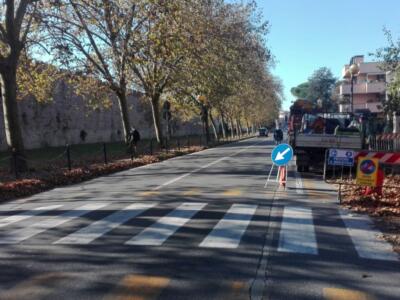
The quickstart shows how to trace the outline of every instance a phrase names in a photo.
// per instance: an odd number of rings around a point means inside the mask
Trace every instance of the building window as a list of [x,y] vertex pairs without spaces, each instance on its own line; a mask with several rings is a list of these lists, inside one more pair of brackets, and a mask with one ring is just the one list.
[[385,82],[385,75],[383,74],[378,75],[376,76],[377,80],[377,81],[381,82]]

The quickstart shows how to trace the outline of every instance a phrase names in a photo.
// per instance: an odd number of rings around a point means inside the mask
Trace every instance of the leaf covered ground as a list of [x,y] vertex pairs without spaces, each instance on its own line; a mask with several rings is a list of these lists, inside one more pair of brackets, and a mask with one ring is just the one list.
[[344,186],[342,196],[342,205],[356,212],[363,212],[373,216],[376,224],[383,233],[383,237],[391,243],[393,244],[394,250],[400,253],[400,175],[390,175],[385,178],[384,186],[381,194],[374,192],[368,195],[365,194],[365,187],[356,186],[354,185]]

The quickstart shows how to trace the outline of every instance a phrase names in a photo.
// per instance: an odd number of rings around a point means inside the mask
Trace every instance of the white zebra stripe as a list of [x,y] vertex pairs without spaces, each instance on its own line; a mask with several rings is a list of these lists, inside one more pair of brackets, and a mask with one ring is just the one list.
[[53,244],[88,244],[115,228],[135,217],[154,206],[156,204],[148,203],[134,203],[100,220],[93,223],[88,226],[57,241]]
[[9,232],[7,235],[0,238],[0,244],[15,244],[23,241],[32,237],[49,229],[56,227],[74,219],[93,211],[101,208],[109,204],[101,203],[91,203],[82,206],[74,208],[67,212],[58,216],[52,217],[30,225],[26,227]]
[[50,205],[52,206],[48,206],[40,207],[30,210],[22,212],[16,215],[11,216],[0,219],[0,228],[7,226],[12,224],[32,217],[43,213],[49,211],[56,209],[62,206],[63,205]]
[[154,246],[160,246],[172,235],[181,227],[185,224],[200,210],[207,204],[204,203],[183,203],[183,204],[168,214],[168,215],[163,217],[151,226],[143,230],[143,231],[126,242],[124,244],[131,245]]
[[281,252],[285,252],[309,254],[317,255],[318,251],[314,227],[313,220],[312,210],[307,208],[286,206],[283,213],[283,218],[281,226],[278,251]]
[[210,234],[204,239],[200,245],[200,247],[215,248],[236,248],[239,246],[242,236],[247,228],[257,208],[257,205],[235,204],[231,206],[231,207],[225,215],[214,228]]
[[393,261],[399,261],[397,254],[394,253],[392,248],[390,244],[385,241],[381,238],[381,233],[378,229],[374,228],[372,220],[367,216],[350,215],[342,210],[340,214],[346,226],[347,231],[351,238],[354,246],[360,257],[370,259]]

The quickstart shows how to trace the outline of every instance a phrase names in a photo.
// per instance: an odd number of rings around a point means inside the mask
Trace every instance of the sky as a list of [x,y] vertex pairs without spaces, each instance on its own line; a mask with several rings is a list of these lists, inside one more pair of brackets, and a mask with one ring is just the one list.
[[265,19],[270,22],[270,32],[267,38],[267,45],[272,51],[277,63],[272,73],[280,78],[284,86],[285,101],[283,103],[283,109],[288,109],[294,99],[290,92],[291,88],[305,82],[315,70],[321,67],[329,67],[336,78],[340,78],[343,66],[349,63],[350,58],[355,55],[365,55],[365,61],[374,61],[375,57],[368,55],[388,44],[383,32],[384,27],[392,31],[394,37],[400,37],[400,0],[381,0],[377,1],[365,0],[257,0],[258,6],[262,11]]

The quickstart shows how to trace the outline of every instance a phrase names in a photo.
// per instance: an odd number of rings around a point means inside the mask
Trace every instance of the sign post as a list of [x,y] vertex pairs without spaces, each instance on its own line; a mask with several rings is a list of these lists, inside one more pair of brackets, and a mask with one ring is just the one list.
[[287,144],[279,144],[279,145],[275,147],[271,153],[271,159],[273,163],[270,170],[265,187],[267,187],[267,185],[270,180],[270,179],[274,166],[277,166],[278,168],[277,176],[275,181],[281,183],[279,184],[286,188],[287,176],[287,164],[292,160],[293,156],[293,150],[291,146]]
[[[327,158],[325,159],[324,166],[324,171],[323,176],[325,181],[327,169],[327,165],[332,166],[333,166],[333,174],[335,174],[336,165],[337,166],[341,167],[341,179],[343,179],[344,166],[345,167],[349,167],[349,171],[351,174],[351,169],[354,165],[355,157],[355,153],[353,150],[345,149],[340,149],[332,148],[334,149],[329,149]],[[340,204],[341,202],[341,191],[342,185],[343,184],[339,183],[338,195],[337,197]]]

